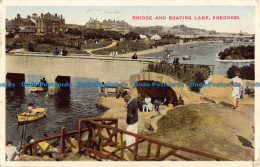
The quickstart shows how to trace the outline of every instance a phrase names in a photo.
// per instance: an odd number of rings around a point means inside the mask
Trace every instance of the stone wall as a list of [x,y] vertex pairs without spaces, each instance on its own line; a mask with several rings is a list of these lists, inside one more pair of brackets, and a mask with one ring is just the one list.
[[[143,72],[145,73],[134,74],[136,75],[131,75],[130,80],[130,93],[132,97],[137,98],[139,91],[138,93],[138,89],[140,89],[140,86],[137,90],[137,87],[134,87],[134,82],[148,81],[152,81],[162,83],[179,83],[179,81],[172,78],[166,75],[153,72]],[[175,93],[177,97],[179,105],[180,103],[181,105],[183,100],[184,104],[193,104],[200,101],[200,94],[193,92],[192,93],[186,85],[182,86],[184,87],[170,87]]]

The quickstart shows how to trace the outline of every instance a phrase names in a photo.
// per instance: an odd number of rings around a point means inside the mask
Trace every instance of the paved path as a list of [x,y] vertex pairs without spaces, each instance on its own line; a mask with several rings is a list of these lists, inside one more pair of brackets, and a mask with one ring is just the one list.
[[109,48],[114,47],[112,46],[116,46],[117,42],[118,41],[113,41],[111,44],[105,47],[93,49],[84,49],[86,52],[93,55],[93,53],[91,52],[98,50]]
[[[211,87],[206,87],[202,93],[202,96],[206,97],[213,100],[217,103],[226,103],[233,104],[233,100],[231,92],[232,92],[232,87],[217,87],[209,86]],[[216,83],[230,83],[231,81],[232,80],[223,75],[213,75],[212,80],[209,82]],[[253,104],[254,106],[254,98],[247,96],[249,95],[244,95],[244,98],[239,100],[239,104]],[[255,82],[251,80],[243,80],[243,90],[245,90],[246,86],[246,82]]]

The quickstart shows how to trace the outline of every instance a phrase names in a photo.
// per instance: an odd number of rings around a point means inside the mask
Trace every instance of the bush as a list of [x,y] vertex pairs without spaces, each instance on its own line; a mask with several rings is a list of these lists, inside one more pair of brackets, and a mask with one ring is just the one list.
[[248,66],[239,67],[235,66],[234,65],[227,70],[227,77],[229,78],[233,78],[235,77],[235,73],[238,72],[240,72],[241,76],[242,79],[246,79],[253,80],[255,79],[255,66],[252,64]]
[[[199,83],[204,83],[205,80],[209,77],[211,72],[209,67],[205,65],[184,65],[178,64],[173,67],[173,66],[163,61],[161,63],[155,64],[149,64],[147,71],[150,72],[154,72],[164,74],[169,76],[173,78],[181,81],[185,83],[186,83],[187,86],[190,87],[190,82]],[[193,91],[198,92],[200,91],[201,87],[191,87],[190,89]]]
[[65,33],[68,34],[76,36],[81,36],[82,35],[82,31],[78,30],[77,28],[75,29],[69,28],[67,32]]
[[35,43],[29,43],[28,46],[28,51],[35,52],[36,52],[37,46]]
[[230,78],[234,78],[235,77],[235,73],[241,70],[240,69],[240,68],[236,66],[233,65],[233,66],[228,69],[227,72],[227,77]]
[[123,38],[123,34],[120,33],[115,31],[106,31],[102,29],[87,29],[85,30],[84,31],[84,38],[87,39],[111,39],[111,38],[115,40],[119,40],[122,36]]
[[135,40],[135,39],[139,40],[140,39],[140,35],[138,33],[134,32],[130,32],[124,35],[125,39],[130,40]]
[[160,40],[156,42],[157,47],[158,46],[161,46],[171,44],[176,44],[176,41],[174,40],[170,40],[166,39],[168,40],[164,39],[162,40]]
[[247,45],[249,46],[242,45],[240,46],[235,46],[227,48],[222,52],[219,53],[219,55],[220,59],[224,60],[225,59],[229,60],[240,59],[253,59],[255,58],[254,49],[255,51],[255,46]]

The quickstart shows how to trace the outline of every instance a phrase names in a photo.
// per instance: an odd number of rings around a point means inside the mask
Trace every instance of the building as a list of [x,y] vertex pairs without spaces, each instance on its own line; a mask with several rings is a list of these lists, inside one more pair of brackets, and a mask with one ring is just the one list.
[[31,37],[35,35],[35,29],[24,28],[26,29],[19,30],[17,33],[19,36],[20,37]]
[[116,22],[115,20],[108,19],[110,20],[103,20],[102,24],[104,25],[102,26],[104,30],[115,31],[117,31],[117,27]]
[[85,28],[90,29],[102,29],[102,23],[100,21],[99,22],[97,18],[95,19],[90,18],[90,20],[86,23]]
[[149,26],[137,27],[131,30],[132,31],[136,32],[140,34],[147,34],[151,36],[155,34],[160,34],[160,36],[163,32],[163,26],[158,26],[158,25],[156,26]]
[[15,19],[11,21],[13,23],[19,27],[23,27],[27,28],[34,29],[36,25],[35,22],[34,23],[31,19],[31,16],[28,15],[27,18],[23,18],[19,15],[21,14],[17,14],[17,18],[16,16]]
[[6,35],[11,34],[9,33],[13,33],[13,34],[19,30],[19,27],[17,25],[12,22],[8,20],[6,20]]
[[116,31],[124,34],[129,33],[130,31],[131,26],[126,22],[122,20],[121,21],[117,20],[118,21],[114,20],[108,19],[110,20],[103,20],[102,25],[104,30]]
[[58,16],[56,12],[55,15],[53,15],[48,12],[49,13],[45,14],[41,13],[41,15],[39,18],[35,12],[32,16],[32,18],[36,24],[36,32],[38,35],[42,35],[48,33],[55,33],[57,34],[61,32],[65,32],[65,19],[61,17],[63,16]]
[[152,36],[151,39],[151,40],[156,41],[161,40],[161,37],[157,34],[156,34]]
[[147,39],[147,36],[145,35],[141,35],[143,34],[139,35],[140,37],[140,39]]
[[[14,20],[10,21],[21,28],[21,27],[25,28],[27,32],[25,33],[31,33],[34,29],[34,32],[38,35],[43,35],[47,33],[56,33],[65,32],[65,19],[61,17],[63,16],[58,16],[57,13],[54,15],[53,15],[48,12],[49,13],[43,14],[42,12],[40,17],[39,18],[37,13],[33,13],[32,16],[28,15],[27,18],[22,18],[19,13],[17,16]],[[21,32],[19,33],[23,33],[25,32]]]

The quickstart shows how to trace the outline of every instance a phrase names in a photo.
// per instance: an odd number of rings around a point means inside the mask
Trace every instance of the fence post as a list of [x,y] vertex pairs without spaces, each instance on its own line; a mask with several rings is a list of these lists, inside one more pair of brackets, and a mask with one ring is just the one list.
[[64,127],[62,127],[61,132],[61,153],[64,154],[65,152],[65,142],[66,128]]
[[[117,130],[118,128],[118,118],[115,123],[115,126]],[[118,142],[117,133],[115,135],[115,142]]]
[[138,137],[135,137],[135,145],[134,156],[134,160],[138,159],[137,158],[138,149],[139,139]]
[[26,154],[27,153],[26,149],[27,151],[27,145],[24,145],[23,148],[23,154]]
[[37,144],[35,142],[33,145],[33,155],[36,156],[37,156]]
[[80,152],[82,147],[82,140],[81,142],[82,138],[81,140],[82,134],[81,135],[82,122],[80,118],[79,122],[78,131],[78,152]]

